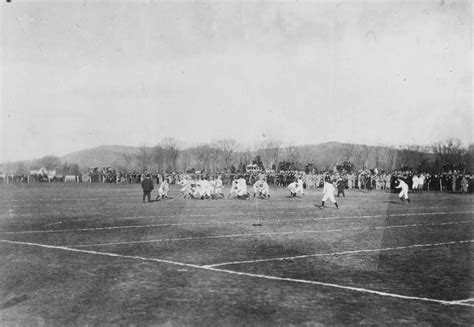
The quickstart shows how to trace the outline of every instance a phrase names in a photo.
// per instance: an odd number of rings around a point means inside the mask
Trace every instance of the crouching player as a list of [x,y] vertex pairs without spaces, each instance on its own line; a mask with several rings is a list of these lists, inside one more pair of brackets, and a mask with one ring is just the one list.
[[255,197],[257,195],[263,199],[264,198],[270,197],[269,187],[265,180],[258,180],[253,186],[253,190],[254,194],[252,195]]
[[249,198],[249,194],[247,191],[247,186],[245,178],[244,178],[241,176],[238,180],[237,186],[238,184],[237,192],[238,198],[241,199],[247,199]]
[[325,202],[328,198],[335,204],[336,208],[339,208],[334,196],[335,188],[331,182],[330,184],[330,179],[329,177],[325,179],[323,191],[324,194],[322,200],[321,208],[324,208],[325,206]]
[[248,199],[249,195],[247,191],[247,189],[246,180],[242,177],[238,178],[240,179],[234,179],[232,183],[232,187],[229,193],[228,197],[235,195],[240,199]]
[[234,196],[237,196],[238,184],[238,179],[234,179],[232,182],[232,183],[231,187],[229,191],[228,198],[230,198]]
[[304,192],[303,181],[301,178],[298,178],[298,180],[291,183],[287,187],[290,192],[290,197],[295,197],[298,193],[304,196]]
[[399,176],[397,179],[398,186],[397,184],[396,188],[400,188],[401,190],[399,194],[399,197],[403,204],[405,198],[410,204],[410,200],[408,197],[408,186]]
[[223,198],[225,197],[223,193],[223,182],[221,177],[220,174],[214,182],[214,189],[213,198]]
[[191,180],[186,177],[184,177],[183,180],[182,180],[177,183],[183,187],[180,190],[182,194],[184,199],[186,199],[192,196],[191,191]]
[[164,179],[160,186],[158,190],[158,194],[156,198],[156,200],[158,200],[168,198],[169,185],[167,180],[165,179]]

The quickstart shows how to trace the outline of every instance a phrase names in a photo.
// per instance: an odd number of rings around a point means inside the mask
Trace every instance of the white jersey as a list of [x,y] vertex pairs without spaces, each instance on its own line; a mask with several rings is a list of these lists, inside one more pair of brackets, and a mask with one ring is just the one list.
[[399,185],[395,187],[401,189],[401,193],[400,191],[399,196],[400,198],[405,197],[403,198],[408,199],[408,191],[409,187],[408,186],[404,181],[400,180],[398,181]]
[[335,190],[335,188],[332,183],[326,182],[324,182],[324,186],[323,191],[324,194],[328,194],[330,193],[334,194]]
[[419,180],[418,176],[414,175],[416,176],[413,176],[412,181],[412,188],[415,189],[418,187]]
[[267,182],[266,181],[262,181],[261,191],[260,189],[260,191],[262,195],[269,196],[270,192],[269,190],[269,186]]
[[218,177],[215,181],[214,186],[214,190],[215,194],[219,194],[222,193],[222,189],[223,183],[221,179],[219,178]]
[[418,184],[420,185],[424,185],[425,178],[424,175],[420,175],[420,177],[418,179]]
[[301,179],[299,179],[297,183],[296,192],[297,193],[305,194],[304,193],[304,187],[303,180]]
[[254,195],[255,194],[264,195],[269,195],[269,187],[267,183],[263,180],[258,180],[253,186]]
[[409,188],[408,186],[404,181],[400,180],[399,181],[399,185],[395,187],[397,188],[401,188],[402,191],[407,191],[407,193]]
[[229,192],[229,196],[233,195],[235,195],[233,194],[238,195],[238,181],[239,180],[235,179],[232,181],[232,185],[231,188]]
[[210,187],[210,182],[204,179],[197,182],[197,188],[195,194],[199,197],[206,196],[204,195],[210,196],[210,191],[211,185]]
[[325,181],[324,184],[323,193],[324,193],[322,201],[324,202],[325,201],[328,199],[329,199],[334,203],[336,203],[336,201],[334,197],[335,188],[332,183]]
[[237,182],[237,193],[239,196],[243,196],[243,195],[247,194],[247,187],[246,180],[243,178],[239,178]]
[[162,182],[158,190],[158,192],[159,196],[167,196],[169,189],[169,185],[167,181],[166,180]]
[[180,181],[179,180],[178,185],[180,185],[183,187],[179,190],[184,193],[189,193],[191,186],[191,181],[187,179],[184,179]]
[[289,184],[287,188],[288,188],[288,190],[292,193],[296,193],[297,189],[297,183],[295,182],[293,182]]

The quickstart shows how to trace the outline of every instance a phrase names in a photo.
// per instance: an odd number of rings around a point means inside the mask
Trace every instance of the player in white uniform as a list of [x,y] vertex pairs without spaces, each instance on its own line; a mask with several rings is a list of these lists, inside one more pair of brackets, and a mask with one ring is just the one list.
[[236,196],[238,196],[237,189],[238,191],[238,179],[234,179],[232,182],[231,188],[229,192],[228,197],[229,198],[235,195]]
[[210,199],[213,190],[213,186],[211,184],[208,180],[204,178],[200,183],[200,193],[201,199]]
[[420,174],[418,178],[418,191],[421,193],[422,192],[424,187],[425,177],[423,174]]
[[239,198],[243,198],[244,199],[248,198],[247,187],[246,180],[242,177],[240,177],[237,182],[237,194]]
[[226,196],[224,196],[222,188],[223,188],[223,184],[220,174],[214,182],[214,196],[216,197],[218,196],[223,198]]
[[412,188],[413,192],[417,192],[418,190],[419,183],[419,179],[417,175],[415,174],[412,179]]
[[290,193],[290,197],[295,197],[296,195],[297,187],[297,183],[295,182],[293,182],[289,184],[287,188],[288,189]]
[[183,187],[180,190],[183,195],[183,198],[186,199],[191,196],[191,180],[186,177],[185,177],[180,181],[177,183]]
[[321,208],[325,207],[325,202],[328,198],[329,199],[335,204],[336,208],[339,208],[334,196],[335,188],[331,182],[330,184],[330,179],[328,178],[326,178],[324,184],[323,192],[324,194],[322,200]]
[[297,195],[299,192],[303,197],[305,196],[304,191],[304,185],[303,180],[300,176],[300,178],[298,178],[297,183],[296,191]]
[[164,179],[160,186],[158,190],[158,194],[156,200],[164,199],[168,197],[169,185],[167,180],[165,179]]
[[408,197],[408,191],[409,187],[408,186],[401,178],[397,178],[398,186],[397,184],[396,188],[400,188],[401,190],[399,194],[399,198],[400,198],[403,203],[405,198],[410,204],[410,201]]
[[269,198],[270,196],[269,187],[265,180],[261,179],[263,180],[259,180],[253,184],[253,192],[254,192],[253,196],[255,197],[257,195],[262,198]]
[[291,183],[287,187],[290,192],[290,197],[295,197],[298,193],[304,196],[304,192],[303,181],[301,178],[298,178],[298,180]]

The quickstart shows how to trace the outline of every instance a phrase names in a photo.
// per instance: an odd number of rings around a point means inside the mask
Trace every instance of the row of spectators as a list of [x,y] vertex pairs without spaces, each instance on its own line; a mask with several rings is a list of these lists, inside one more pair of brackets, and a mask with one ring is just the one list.
[[[420,191],[446,191],[472,193],[473,188],[474,176],[453,171],[438,174],[422,173],[416,173],[412,171],[398,171],[390,173],[383,172],[379,173],[376,169],[360,171],[355,173],[325,172],[310,174],[300,171],[267,172],[263,174],[270,186],[279,187],[286,187],[300,177],[304,180],[304,188],[315,188],[324,186],[324,178],[328,176],[335,182],[342,183],[346,189],[358,189],[370,191],[375,190],[387,190],[394,189],[396,177],[402,177],[408,185],[411,190]],[[57,176],[51,179],[47,176],[35,175],[22,175],[12,176],[0,175],[0,183],[56,182],[115,183],[127,184],[140,183],[145,174],[137,171],[107,173]],[[244,177],[248,185],[253,185],[262,173],[251,172],[253,173],[233,174],[228,173],[216,174],[185,174],[180,172],[163,174],[155,172],[150,174],[157,184],[161,184],[165,178],[170,185],[177,184],[186,176],[199,177],[221,176],[224,185],[230,185],[235,178]]]
[[[263,174],[270,186],[286,187],[300,177],[303,179],[305,188],[314,188],[323,186],[325,177],[329,176],[332,180],[344,183],[346,189],[360,189],[369,191],[376,190],[387,190],[394,189],[396,177],[401,176],[406,182],[411,190],[422,191],[427,191],[431,190],[440,191],[467,192],[472,191],[472,184],[474,181],[470,175],[464,175],[455,171],[440,174],[416,173],[409,171],[399,171],[391,173],[379,173],[376,171],[365,170],[357,173],[344,173],[324,172],[316,174],[307,174],[301,171],[269,172]],[[157,184],[161,184],[165,178],[171,185],[176,184],[185,178],[185,176],[198,177],[214,177],[221,176],[224,185],[230,185],[233,180],[242,176],[246,180],[248,185],[253,185],[259,178],[262,173],[226,174],[194,174],[172,173],[165,174],[155,173],[150,174]],[[144,174],[136,172],[118,173],[115,183],[139,183],[142,179]]]

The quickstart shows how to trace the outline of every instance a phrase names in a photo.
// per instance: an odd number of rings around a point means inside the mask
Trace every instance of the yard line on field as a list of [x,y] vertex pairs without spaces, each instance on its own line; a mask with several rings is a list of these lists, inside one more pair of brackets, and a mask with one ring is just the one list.
[[463,303],[474,302],[474,298],[470,298],[462,300],[451,301],[454,302],[459,303]]
[[353,231],[370,230],[374,229],[378,230],[413,227],[437,226],[448,225],[467,224],[471,224],[473,221],[461,221],[459,222],[452,222],[436,224],[437,223],[423,224],[412,224],[396,225],[372,228],[370,227],[348,228],[340,229],[312,230],[282,232],[249,233],[233,234],[213,235],[194,237],[172,238],[135,241],[114,242],[106,243],[85,244],[75,245],[70,245],[76,247],[108,246],[131,244],[139,244],[163,242],[190,241],[194,240],[228,238],[251,237],[259,236],[280,235],[307,234],[305,233],[321,233],[340,232]]
[[[122,200],[141,199],[142,194],[141,188],[127,194],[130,196],[108,196],[103,198],[93,197],[78,197],[73,194],[67,198],[34,198],[34,200],[39,200],[57,202],[73,202],[102,201],[106,200],[110,202],[112,200],[120,200],[115,204],[122,205],[126,205]],[[305,197],[300,197],[296,199],[295,203],[304,203],[314,201],[313,196],[319,197],[323,192],[311,190]],[[371,193],[361,192],[351,192],[350,190],[349,194],[362,195],[384,195],[388,196],[392,195],[394,198],[397,193],[376,191]],[[0,199],[0,203],[23,202],[32,202],[31,198],[25,199],[18,199]],[[436,202],[443,200],[450,200],[459,195],[459,194],[449,194],[445,196],[439,196],[436,198]],[[178,191],[173,191],[172,194],[173,198],[181,200],[182,196]],[[434,194],[438,195],[442,193],[431,192],[423,194],[420,196]],[[170,204],[179,204],[183,202],[166,202]],[[276,193],[280,193],[284,189],[276,189]],[[220,200],[230,201],[235,200],[226,198]],[[412,193],[410,192],[415,198],[419,196],[418,194]],[[123,189],[116,189],[115,192],[123,191]],[[290,197],[281,194],[281,197],[286,198]],[[131,202],[131,203],[135,204],[139,201]],[[104,196],[104,192],[99,194]],[[106,195],[110,195],[109,193],[105,193]],[[261,201],[267,201],[266,199]]]
[[[181,216],[186,217],[208,217],[231,216],[245,216],[253,214],[273,214],[271,215],[286,213],[290,211],[294,211],[294,208],[291,208],[286,211],[266,211],[268,210],[260,211],[239,213],[233,212],[229,212],[210,214],[201,214],[183,215],[182,211],[179,215],[152,216],[146,216],[112,217],[105,217],[101,219],[115,219],[119,220],[136,219],[161,218],[173,218]],[[452,212],[431,212],[429,213],[411,213],[411,215],[415,215],[420,214],[420,215],[431,214],[446,214]],[[366,216],[337,217],[327,217],[323,219],[331,219],[356,218],[360,217],[365,218]],[[382,214],[378,215],[372,215],[367,217],[376,217],[387,216],[386,214]],[[416,208],[418,210],[430,209],[434,207],[423,207],[421,208]],[[474,211],[464,211],[458,213],[474,213]],[[388,215],[389,216],[401,216],[393,213]],[[312,213],[313,208],[307,208],[308,211],[312,211],[308,213]],[[316,217],[317,218],[308,218],[311,219],[320,219]],[[360,209],[361,211],[366,209]]]
[[[173,215],[164,215],[156,216],[158,215],[146,216],[142,215],[138,216],[112,217],[100,217],[100,219],[114,219],[118,220],[137,219],[160,218],[172,218],[180,216],[187,217],[202,217],[225,216],[257,214],[276,214],[287,213],[296,209],[311,212],[315,210],[313,206],[307,207],[298,208],[292,207],[287,210],[283,211],[280,210],[282,208],[267,208],[264,210],[257,210],[253,211],[236,213],[236,212],[211,213],[205,214],[188,214],[196,211],[196,209],[203,209],[199,207],[190,208],[189,206],[190,212],[186,212],[180,211]],[[10,221],[16,218],[20,219],[22,217],[49,218],[52,213],[23,213],[7,212],[3,214],[0,214],[0,218],[9,218]],[[404,206],[399,208],[399,210],[405,212],[408,210],[421,210],[439,208],[445,209],[447,206],[414,207],[415,208]],[[95,219],[98,217],[91,216],[93,217],[84,218],[79,215],[76,217],[57,217],[63,219],[70,219],[79,220]],[[357,208],[351,210],[353,211],[365,211],[368,209],[364,207],[365,208]],[[96,212],[88,212],[87,215],[91,215],[104,214],[101,212]],[[374,208],[377,210],[382,210],[386,211],[386,208]],[[394,213],[394,207],[389,210]],[[66,208],[68,209],[76,211],[74,208]],[[273,211],[273,209],[278,209],[279,211]]]
[[[179,206],[179,208],[183,209],[188,208],[193,209],[197,208],[202,209],[213,209],[216,207],[213,205],[206,206],[201,205],[205,203],[198,201],[193,202],[185,201],[187,202],[179,201],[168,200],[168,202],[165,202],[167,207],[172,208]],[[140,202],[135,202],[125,203],[121,202],[116,204],[97,204],[95,205],[101,209],[113,209],[119,206],[126,206],[133,207],[142,205]],[[314,203],[315,200],[319,202],[319,199],[307,199],[309,200],[300,199],[304,201],[293,202],[293,205],[299,205],[303,206],[309,203]],[[22,205],[11,205],[12,208],[20,208],[24,209],[31,208],[36,208],[38,204],[33,204],[28,206]],[[279,210],[283,208],[287,208],[287,205],[275,205],[275,202],[271,202],[273,206],[267,209],[274,210],[272,209]],[[398,205],[398,202],[394,203],[376,202],[385,208],[390,206],[393,210],[393,205]],[[42,206],[58,206],[58,203],[49,203],[46,201],[41,202]],[[255,202],[246,202],[253,206],[257,206],[261,205],[260,202]],[[219,200],[220,203],[227,202],[232,202],[235,200],[229,199]],[[197,203],[202,204],[193,207],[187,205],[187,203]],[[425,207],[427,208],[442,207],[446,207],[446,205],[440,205],[442,206],[437,206]],[[91,203],[86,201],[84,204],[91,205]],[[68,205],[73,205],[73,203],[65,203]],[[466,202],[465,205],[471,205],[470,203]],[[354,209],[357,210],[364,210],[362,209]],[[435,202],[439,204],[439,201]],[[364,202],[360,203],[364,205]]]
[[[39,230],[35,230],[0,232],[0,235],[29,234],[40,233],[53,233],[76,232],[96,231],[125,229],[142,228],[164,227],[169,226],[203,225],[222,224],[229,224],[248,223],[248,220],[235,220],[233,221],[216,221],[196,222],[174,223],[151,224],[133,225],[114,226],[104,227],[96,227],[72,229],[61,229]],[[271,220],[259,220],[264,223],[274,223],[292,221],[315,221],[322,220],[345,219],[361,219],[386,218],[412,216],[439,215],[450,214],[448,215],[474,213],[474,211],[462,211],[460,212],[447,212],[425,213],[390,214],[377,215],[355,216],[324,217],[306,218],[277,219]]]
[[407,246],[393,247],[387,248],[369,249],[351,250],[329,253],[322,253],[303,255],[288,257],[283,257],[251,260],[236,261],[220,263],[207,265],[202,265],[205,267],[219,267],[228,265],[245,264],[251,264],[263,262],[282,261],[292,260],[299,259],[316,257],[333,256],[343,255],[360,254],[376,252],[380,252],[401,250],[414,248],[433,247],[439,246],[461,244],[474,242],[474,240],[468,240],[464,241],[457,241],[437,243],[427,244],[418,244]]
[[[474,307],[474,303],[474,298],[470,298],[468,299],[462,300],[452,301],[454,305],[455,304],[469,304]],[[473,302],[473,303],[471,303],[469,302]]]
[[163,259],[151,258],[136,256],[122,255],[114,253],[85,250],[68,247],[47,245],[36,243],[12,241],[8,240],[0,240],[0,242],[8,243],[18,245],[24,245],[72,252],[111,257],[154,262],[192,268],[199,270],[203,270],[239,276],[249,277],[277,281],[315,285],[346,290],[394,298],[406,300],[420,301],[446,305],[464,306],[469,307],[474,307],[474,304],[472,304],[461,301],[452,301],[404,295],[400,294],[385,292],[358,287],[354,287],[330,283],[299,279],[288,278],[268,275],[241,272],[211,267],[201,266],[193,264],[184,263]]

